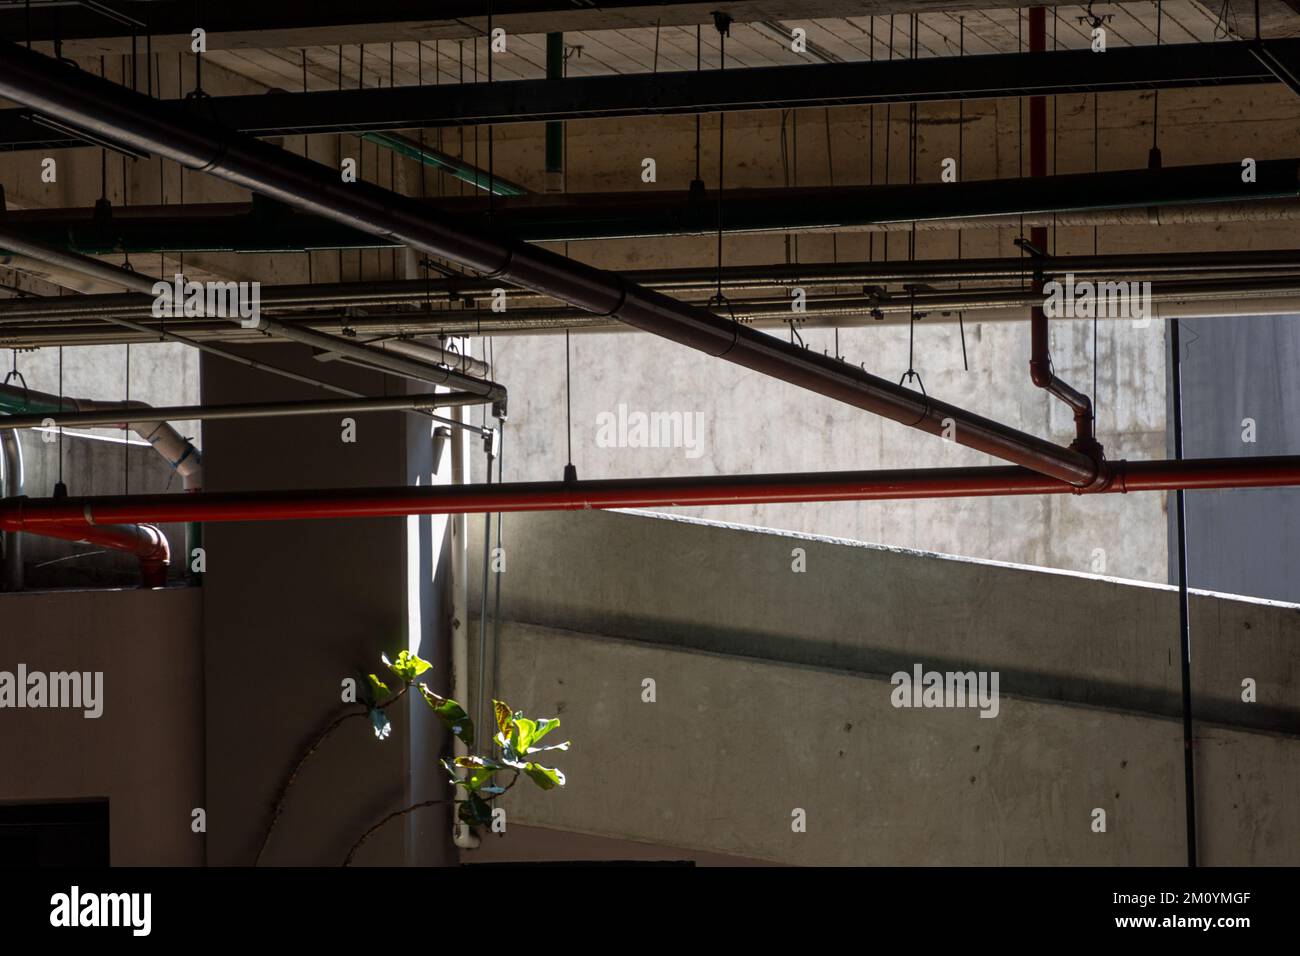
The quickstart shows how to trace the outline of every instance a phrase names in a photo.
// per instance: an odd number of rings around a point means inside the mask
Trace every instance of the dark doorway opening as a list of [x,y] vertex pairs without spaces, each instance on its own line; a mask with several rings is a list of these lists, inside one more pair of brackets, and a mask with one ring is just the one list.
[[0,804],[0,867],[107,867],[109,863],[109,803],[107,799],[85,801],[20,804]]

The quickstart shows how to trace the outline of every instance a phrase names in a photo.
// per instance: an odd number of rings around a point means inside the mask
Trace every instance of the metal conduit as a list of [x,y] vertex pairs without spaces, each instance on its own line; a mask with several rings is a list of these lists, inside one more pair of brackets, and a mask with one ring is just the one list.
[[[417,359],[428,345],[390,336],[533,335],[565,331],[584,332],[627,331],[628,327],[613,319],[569,307],[529,307],[498,313],[475,309],[384,311],[342,315],[326,313],[285,314],[283,322],[315,329],[344,329],[381,338],[366,340],[368,345],[412,352]],[[1152,283],[1150,319],[1300,314],[1300,275],[1257,280],[1215,280],[1176,284]],[[914,296],[917,320],[947,321],[961,311],[980,321],[1019,321],[1042,298],[1031,290],[1016,288],[990,288],[918,293]],[[110,329],[98,321],[48,320],[26,323],[0,318],[0,348],[60,345],[116,344],[157,340],[160,327],[127,322],[127,332]],[[800,328],[853,328],[909,321],[913,312],[911,295],[893,293],[871,296],[859,294],[818,295],[807,301],[805,311],[797,316]],[[752,298],[734,300],[733,317],[757,328],[785,328],[792,317],[789,298]],[[178,319],[167,322],[168,330],[183,329],[193,345],[201,341],[264,342],[268,337],[214,320]],[[469,374],[479,361],[468,357],[460,365],[454,353],[442,352],[447,361]],[[104,316],[107,322],[121,324],[126,320]]]
[[[356,399],[322,400],[166,407],[140,406],[161,419],[184,420],[239,420],[260,418],[399,411],[430,411],[436,408],[481,404],[487,400],[482,396],[460,392]],[[67,413],[52,411],[39,414],[0,416],[0,432],[50,425],[62,427],[126,426],[125,409],[106,403],[88,403],[98,408],[92,411],[76,411]],[[81,407],[73,400],[64,400],[75,409]]]
[[[890,500],[1079,493],[1080,489],[1023,467],[993,467],[525,483],[350,489],[306,490],[31,499],[0,502],[0,530],[42,531],[45,527],[77,523],[295,520],[420,515],[840,501]],[[1168,461],[1111,462],[1112,480],[1102,494],[1187,489],[1257,488],[1300,485],[1300,456]]]
[[[886,262],[774,264],[758,266],[733,266],[722,269],[723,287],[729,290],[766,289],[792,284],[812,287],[909,282],[933,283],[1024,278],[1027,270],[1023,257],[956,260],[901,260]],[[1300,250],[1270,250],[1265,251],[1049,257],[1040,268],[1045,277],[1060,277],[1070,273],[1079,278],[1111,277],[1132,280],[1184,275],[1205,278],[1219,273],[1244,283],[1232,291],[1250,291],[1245,276],[1275,279],[1282,275],[1300,275]],[[263,286],[260,292],[263,309],[358,308],[385,305],[421,305],[486,297],[497,284],[468,276],[462,279],[408,280]],[[28,319],[81,318],[100,316],[148,316],[153,298],[130,293],[0,299],[0,326]],[[622,274],[631,281],[665,291],[712,291],[716,286],[717,269],[697,268],[630,271]],[[509,299],[538,299],[535,292],[508,288]]]
[[[451,369],[404,357],[394,353],[378,351],[348,340],[307,329],[288,326],[261,316],[256,327],[258,331],[349,357],[386,372],[430,384],[452,387],[476,393],[503,407],[506,400],[506,389],[499,384],[472,377]],[[153,289],[159,280],[27,238],[0,220],[0,243],[12,250],[61,268],[73,271],[147,295],[152,303],[154,296]],[[234,316],[228,321],[233,325],[241,324],[240,316]]]
[[1099,490],[1107,482],[1104,462],[907,389],[832,358],[801,349],[727,319],[634,284],[622,277],[459,221],[411,199],[365,182],[344,183],[334,170],[256,140],[179,115],[150,98],[89,75],[9,42],[0,46],[0,95],[114,142],[163,156],[275,199],[460,264],[483,275],[529,288],[600,315],[612,316],[643,330],[935,435],[951,435],[956,442],[1090,490]]

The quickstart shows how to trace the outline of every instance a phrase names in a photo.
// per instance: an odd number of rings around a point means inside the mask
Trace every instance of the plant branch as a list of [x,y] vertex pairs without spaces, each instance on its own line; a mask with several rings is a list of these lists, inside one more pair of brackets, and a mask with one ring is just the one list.
[[[268,844],[273,832],[283,812],[287,796],[305,763],[315,754],[329,737],[348,719],[367,716],[370,708],[360,704],[361,710],[350,710],[338,716],[328,724],[316,739],[300,756],[279,790],[270,821],[269,821],[253,865],[258,866]],[[385,711],[404,696],[409,688],[409,683],[404,683],[400,690],[377,708]]]
[[444,799],[424,801],[390,813],[366,830],[350,849],[343,863],[344,867],[351,866],[354,856],[366,841],[376,832],[392,820],[426,807],[454,802]]

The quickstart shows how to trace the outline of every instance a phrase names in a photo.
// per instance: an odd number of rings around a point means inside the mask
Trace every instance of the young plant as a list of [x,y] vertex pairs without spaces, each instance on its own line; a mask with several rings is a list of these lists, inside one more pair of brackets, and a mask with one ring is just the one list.
[[[426,807],[448,803],[456,805],[457,820],[471,827],[491,825],[493,802],[515,785],[522,773],[545,791],[565,786],[565,775],[557,768],[545,766],[527,758],[536,753],[568,750],[570,741],[539,747],[541,739],[560,726],[559,718],[531,719],[502,701],[493,700],[494,716],[497,726],[493,741],[500,752],[500,757],[472,754],[439,761],[448,775],[448,783],[464,792],[464,797],[423,801],[390,813],[369,828],[353,845],[344,861],[344,866],[349,866],[359,850],[372,835],[392,820]],[[474,723],[459,702],[438,695],[421,682],[418,687],[422,697],[443,725],[472,752],[476,743]],[[496,776],[507,770],[513,775],[503,787]],[[414,674],[401,674],[409,687],[422,670]],[[386,735],[376,726],[376,733],[382,740]]]
[[[297,761],[280,791],[254,865],[260,860],[284,808],[285,801],[304,764],[341,725],[353,718],[366,717],[378,741],[389,739],[393,728],[386,712],[415,686],[441,723],[472,752],[468,755],[440,761],[452,785],[463,788],[464,797],[423,801],[388,814],[363,833],[350,850],[343,865],[349,865],[362,845],[377,831],[392,820],[428,806],[456,803],[458,820],[472,827],[491,823],[491,803],[510,789],[522,773],[545,791],[565,785],[563,772],[528,759],[535,753],[568,750],[569,742],[539,747],[538,742],[561,724],[558,718],[535,720],[511,709],[506,703],[494,700],[494,715],[498,730],[493,739],[501,757],[472,755],[476,743],[474,724],[462,704],[439,695],[417,680],[432,667],[428,662],[404,649],[391,662],[385,654],[380,659],[401,684],[395,692],[376,673],[365,674],[358,683],[362,700],[353,708],[333,719]],[[512,771],[510,782],[502,787],[497,780],[498,773]]]

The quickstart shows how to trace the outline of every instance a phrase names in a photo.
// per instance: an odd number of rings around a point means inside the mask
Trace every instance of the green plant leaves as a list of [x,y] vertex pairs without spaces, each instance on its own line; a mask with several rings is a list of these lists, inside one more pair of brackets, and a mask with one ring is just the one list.
[[506,789],[491,783],[494,775],[506,767],[489,758],[470,755],[456,757],[453,762],[454,767],[467,771],[458,781],[460,785],[471,791],[496,795],[504,793]]
[[382,655],[382,659],[385,665],[407,684],[411,683],[418,677],[431,668],[431,664],[407,650],[403,650],[397,656],[396,661],[390,661],[386,655]]
[[372,706],[379,704],[390,695],[390,691],[387,685],[374,674],[368,674],[366,677],[367,685],[364,692],[366,703]]
[[499,730],[494,739],[503,752],[503,765],[523,773],[544,791],[565,785],[564,773],[556,769],[523,759],[530,754],[553,750],[566,751],[570,745],[569,741],[547,746],[537,746],[538,742],[561,724],[559,718],[532,719],[524,716],[522,712],[512,711],[504,701],[494,700],[494,714]]
[[472,793],[467,800],[459,802],[457,814],[460,821],[471,826],[488,825],[491,821],[491,809],[488,803],[476,794]]
[[474,729],[473,722],[460,704],[453,700],[440,696],[428,689],[426,685],[420,683],[419,688],[424,699],[435,713],[442,724],[446,727],[468,747],[474,747]]
[[522,768],[524,773],[543,790],[549,790],[565,785],[565,775],[557,768],[549,768],[533,762],[527,762]]
[[[546,746],[535,746],[549,733],[560,726],[559,718],[530,719],[519,712],[512,712],[503,701],[494,701],[494,711],[500,731],[494,739],[513,766],[523,769],[522,758],[530,754],[553,750],[568,750],[570,741]],[[559,779],[546,788],[563,784],[563,775],[557,772]]]
[[371,707],[368,711],[368,717],[371,723],[376,737],[381,740],[385,739],[391,734],[391,724],[387,716],[383,711],[376,707]]

